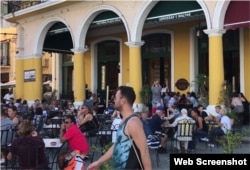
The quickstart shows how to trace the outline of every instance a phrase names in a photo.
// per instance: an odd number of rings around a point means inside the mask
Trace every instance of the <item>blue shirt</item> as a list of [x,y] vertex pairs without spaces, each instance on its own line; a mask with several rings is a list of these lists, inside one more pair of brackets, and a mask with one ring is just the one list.
[[147,120],[143,120],[142,118],[143,127],[146,137],[149,137],[147,136],[152,135],[152,133],[151,129],[149,125],[149,122]]
[[158,114],[154,114],[154,115],[149,121],[149,125],[151,129],[152,133],[155,133],[155,131],[161,131],[161,127],[162,123],[166,120],[162,120],[160,116]]

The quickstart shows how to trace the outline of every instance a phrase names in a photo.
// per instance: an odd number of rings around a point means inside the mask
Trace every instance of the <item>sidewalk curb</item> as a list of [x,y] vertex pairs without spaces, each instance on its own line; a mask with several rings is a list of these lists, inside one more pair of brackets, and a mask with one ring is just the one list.
[[243,137],[242,139],[242,143],[245,144],[250,144],[250,137]]

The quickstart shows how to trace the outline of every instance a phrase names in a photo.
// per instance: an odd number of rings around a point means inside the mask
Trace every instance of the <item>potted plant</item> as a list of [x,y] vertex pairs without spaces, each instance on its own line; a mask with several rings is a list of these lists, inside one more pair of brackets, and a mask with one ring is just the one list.
[[229,154],[233,154],[235,149],[239,147],[241,145],[243,137],[245,137],[248,133],[244,128],[243,130],[238,132],[236,131],[227,131],[224,137],[221,138],[217,141],[222,145],[224,152],[224,153]]
[[148,85],[144,85],[141,90],[140,93],[140,95],[142,99],[143,104],[148,107],[152,106],[151,105],[152,95],[151,87]]
[[237,114],[230,109],[230,110],[227,114],[227,116],[231,119],[231,123],[233,126],[237,126],[238,124],[238,119],[239,121]]
[[[93,152],[101,153],[103,155],[106,151],[107,153],[107,150],[114,144],[111,142],[105,145],[105,146],[101,148],[97,147],[94,145],[91,146],[91,150],[95,151]],[[102,170],[108,170],[112,169],[111,160],[110,160],[106,162],[105,162],[101,165],[99,169]]]
[[203,105],[203,106],[207,106],[208,104],[208,89],[209,89],[208,85],[209,85],[208,81],[208,77],[204,74],[200,74],[196,75],[196,76],[194,81],[192,81],[192,85],[196,87],[195,88],[197,92],[196,92],[199,96],[199,103]]
[[233,94],[231,84],[227,83],[227,81],[225,81],[222,85],[220,93],[220,96],[218,100],[218,104],[223,105],[227,108],[231,108],[231,101]]

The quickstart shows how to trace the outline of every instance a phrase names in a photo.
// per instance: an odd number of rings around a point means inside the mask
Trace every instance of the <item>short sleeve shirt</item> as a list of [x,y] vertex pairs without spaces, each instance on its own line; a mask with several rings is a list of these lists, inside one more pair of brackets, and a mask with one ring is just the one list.
[[161,126],[164,122],[166,120],[162,120],[160,116],[157,114],[155,114],[149,121],[149,125],[151,129],[152,133],[155,133],[155,131],[161,131]]
[[69,147],[72,151],[77,150],[78,150],[83,153],[88,153],[90,149],[89,148],[89,147],[86,137],[85,137],[77,126],[76,124],[74,125],[72,125],[68,130],[67,128],[65,135],[64,133],[64,138],[68,140]]

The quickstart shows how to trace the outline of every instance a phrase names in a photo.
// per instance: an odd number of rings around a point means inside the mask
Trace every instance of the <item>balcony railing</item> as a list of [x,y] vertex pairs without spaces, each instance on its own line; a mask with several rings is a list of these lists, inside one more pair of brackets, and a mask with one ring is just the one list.
[[8,11],[7,9],[7,14],[11,13],[27,8],[35,5],[40,4],[47,1],[48,0],[33,1],[35,0],[25,1],[20,1],[6,0],[5,3],[7,3]]

